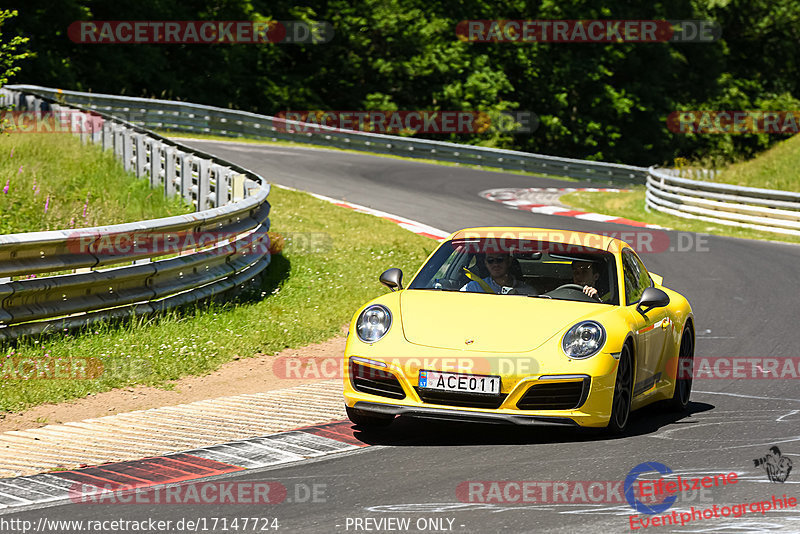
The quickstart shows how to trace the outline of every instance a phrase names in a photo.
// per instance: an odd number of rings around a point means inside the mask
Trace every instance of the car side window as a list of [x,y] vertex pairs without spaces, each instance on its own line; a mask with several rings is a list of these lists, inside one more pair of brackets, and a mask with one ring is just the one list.
[[624,249],[622,255],[623,271],[625,283],[625,287],[626,305],[630,305],[638,302],[644,290],[651,285],[651,281],[648,272],[639,258],[629,249]]

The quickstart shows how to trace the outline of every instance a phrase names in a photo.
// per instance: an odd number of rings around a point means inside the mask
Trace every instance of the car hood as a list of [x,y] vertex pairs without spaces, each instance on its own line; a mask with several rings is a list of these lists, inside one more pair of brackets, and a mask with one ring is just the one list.
[[607,306],[601,304],[520,296],[426,290],[406,290],[400,296],[401,319],[404,336],[410,343],[439,348],[494,352],[525,352],[535,349],[560,332],[583,318],[607,311]]

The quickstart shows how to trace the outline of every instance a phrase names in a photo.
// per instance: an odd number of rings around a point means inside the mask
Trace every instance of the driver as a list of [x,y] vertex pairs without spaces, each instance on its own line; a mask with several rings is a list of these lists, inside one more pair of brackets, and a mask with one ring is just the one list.
[[480,281],[472,280],[462,287],[459,291],[476,292],[493,292],[497,294],[505,294],[510,292],[508,288],[513,288],[515,293],[527,295],[538,295],[536,291],[522,281],[517,279],[511,274],[510,270],[512,262],[511,254],[499,252],[501,253],[487,253],[484,259],[484,263],[490,275]]
[[609,295],[598,296],[598,292],[595,286],[600,276],[596,262],[591,261],[575,260],[572,263],[573,283],[583,286],[583,293],[591,297],[597,298],[602,301]]

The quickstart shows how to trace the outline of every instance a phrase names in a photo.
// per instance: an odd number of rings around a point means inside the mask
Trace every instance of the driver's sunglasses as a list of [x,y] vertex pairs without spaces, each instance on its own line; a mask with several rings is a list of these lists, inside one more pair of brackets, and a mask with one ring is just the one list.
[[486,263],[489,264],[502,263],[505,261],[506,257],[487,257],[486,259]]

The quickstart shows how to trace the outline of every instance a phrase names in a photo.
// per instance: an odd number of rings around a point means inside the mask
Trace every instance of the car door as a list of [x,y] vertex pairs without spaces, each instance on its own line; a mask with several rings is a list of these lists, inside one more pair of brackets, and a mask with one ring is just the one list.
[[652,282],[646,269],[641,261],[631,249],[625,248],[622,253],[623,272],[625,287],[625,304],[633,325],[637,352],[636,356],[637,364],[633,396],[637,396],[651,389],[661,378],[657,372],[660,354],[663,349],[663,337],[661,325],[665,312],[664,308],[650,310],[645,316],[635,309],[646,287],[651,287]]
[[[667,343],[668,335],[671,331],[671,320],[669,316],[667,307],[654,308],[646,313],[649,319],[648,324],[652,324],[653,328],[649,331],[647,355],[647,366],[654,374],[654,385],[664,378],[662,372],[664,367],[665,359],[669,355],[665,353]],[[641,259],[634,252],[630,252],[638,265],[640,270],[647,278],[642,280],[649,285],[654,285]]]

